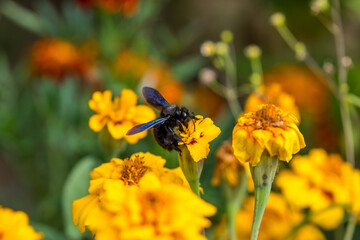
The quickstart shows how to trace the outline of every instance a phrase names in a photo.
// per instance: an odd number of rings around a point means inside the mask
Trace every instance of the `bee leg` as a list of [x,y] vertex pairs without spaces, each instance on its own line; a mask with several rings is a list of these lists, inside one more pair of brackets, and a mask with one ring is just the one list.
[[166,126],[166,128],[168,132],[172,137],[172,138],[178,142],[183,142],[183,141],[174,131],[170,126]]
[[180,128],[178,129],[182,132],[185,132],[182,122],[180,120],[176,120],[176,125]]

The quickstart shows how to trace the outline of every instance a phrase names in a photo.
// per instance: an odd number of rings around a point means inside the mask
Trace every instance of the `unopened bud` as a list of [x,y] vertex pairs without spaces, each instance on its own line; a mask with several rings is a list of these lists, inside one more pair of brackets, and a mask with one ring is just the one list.
[[270,21],[273,26],[277,27],[285,25],[286,19],[284,15],[285,14],[279,13],[281,12],[276,12],[278,13],[274,13],[270,18]]
[[206,85],[207,85],[215,81],[216,79],[216,72],[213,70],[209,68],[203,68],[199,73],[199,78],[200,82]]
[[248,58],[253,59],[259,58],[261,55],[261,50],[257,45],[253,44],[248,46],[247,46],[244,51],[245,54]]
[[209,57],[214,55],[215,53],[215,43],[211,41],[206,41],[201,45],[200,49],[201,55],[205,57]]
[[224,42],[229,43],[233,41],[233,34],[232,32],[228,30],[224,30],[223,32],[222,30],[221,36],[221,40]]
[[224,56],[228,54],[229,50],[229,48],[227,44],[223,42],[218,42],[216,45],[216,54],[221,55],[219,56]]
[[316,15],[320,13],[320,12],[324,12],[329,9],[329,4],[328,0],[313,0],[310,5],[311,9],[312,12]]
[[344,56],[341,60],[341,64],[346,68],[347,68],[351,67],[353,63],[351,58],[348,56]]
[[330,75],[334,73],[334,65],[330,62],[324,62],[323,67],[324,71],[328,74],[330,74]]

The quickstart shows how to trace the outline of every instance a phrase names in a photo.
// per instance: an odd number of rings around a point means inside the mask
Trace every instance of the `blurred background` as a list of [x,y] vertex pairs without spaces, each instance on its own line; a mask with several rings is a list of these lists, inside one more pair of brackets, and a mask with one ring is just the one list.
[[[109,150],[113,143],[106,132],[96,133],[89,128],[88,121],[93,112],[87,106],[93,92],[109,89],[118,97],[122,88],[130,88],[136,91],[142,104],[141,87],[147,85],[157,88],[169,102],[186,106],[194,112],[211,117],[222,130],[221,135],[210,145],[211,151],[205,165],[201,183],[205,191],[204,198],[220,209],[212,221],[217,222],[223,210],[221,204],[223,200],[218,188],[210,185],[215,162],[214,154],[219,145],[230,138],[235,120],[228,108],[226,100],[207,86],[201,71],[205,68],[212,68],[213,62],[200,54],[200,47],[204,41],[220,41],[220,34],[224,29],[233,32],[232,51],[236,66],[237,80],[241,89],[238,100],[243,107],[246,97],[252,92],[248,89],[251,66],[243,51],[248,44],[256,44],[261,48],[264,74],[264,82],[279,82],[285,91],[294,97],[301,114],[301,129],[305,136],[307,147],[302,153],[306,153],[310,148],[321,147],[330,152],[344,153],[338,104],[316,74],[299,61],[270,23],[269,18],[276,11],[285,13],[287,24],[296,38],[305,43],[315,60],[322,66],[326,63],[336,64],[333,38],[321,22],[310,10],[310,1],[296,0],[222,0],[173,1],[165,0],[128,0],[125,6],[114,11],[115,1],[105,1],[103,6],[93,4],[91,0],[55,0],[12,1],[2,0],[0,6],[0,205],[27,212],[35,227],[46,234],[46,239],[81,239],[71,221],[71,200],[86,195],[90,169],[110,160]],[[360,46],[360,0],[342,1],[342,9],[347,53],[352,59],[349,75],[349,85],[352,93],[360,95]],[[148,134],[146,138],[133,145],[127,145],[118,157],[125,158],[136,152],[150,152],[163,156],[170,168],[177,167],[177,154],[167,152],[156,145],[152,135]],[[224,77],[222,72],[214,67],[215,78],[220,81]],[[359,125],[354,124],[356,145],[358,146]],[[356,147],[357,157],[360,148]],[[358,110],[354,110],[358,119]]]

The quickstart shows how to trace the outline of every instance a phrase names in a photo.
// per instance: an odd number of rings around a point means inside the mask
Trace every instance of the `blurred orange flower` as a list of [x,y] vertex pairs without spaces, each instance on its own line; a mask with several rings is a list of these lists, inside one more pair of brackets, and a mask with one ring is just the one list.
[[[275,181],[276,185],[281,189],[284,195],[292,205],[298,208],[303,209],[309,208],[312,214],[311,220],[325,229],[330,230],[337,228],[342,221],[344,216],[344,207],[349,204],[349,210],[354,213],[359,213],[360,209],[360,187],[356,184],[360,183],[360,174],[358,170],[354,170],[349,163],[344,162],[340,156],[336,154],[332,154],[328,155],[323,149],[312,149],[307,156],[295,156],[291,164],[292,170],[284,170],[279,173]],[[341,204],[345,206],[336,206],[336,204]]]
[[129,78],[138,81],[141,79],[148,70],[150,66],[150,62],[147,58],[143,57],[142,57],[138,54],[130,50],[125,50],[118,54],[114,66],[114,70],[115,74],[119,75],[120,78]]
[[217,151],[215,157],[216,155],[216,162],[213,177],[211,181],[212,185],[217,186],[222,182],[224,182],[230,186],[234,187],[238,185],[244,173],[248,176],[247,181],[248,190],[253,191],[254,187],[253,180],[252,182],[249,165],[250,164],[246,163],[239,162],[234,155],[232,146],[230,142],[226,140],[220,147]]
[[146,85],[157,89],[164,97],[169,103],[178,104],[181,100],[183,93],[183,85],[176,79],[174,77],[168,67],[161,64],[154,64],[154,67],[148,71],[145,77],[144,81]]
[[93,131],[98,132],[106,125],[109,132],[114,139],[120,139],[124,138],[128,143],[133,144],[137,143],[139,139],[143,138],[147,135],[147,131],[144,131],[138,134],[132,135],[126,135],[127,131],[137,125],[154,120],[156,116],[154,111],[149,107],[145,105],[136,105],[137,101],[137,96],[131,89],[123,89],[120,97],[116,97],[112,100],[112,92],[108,90],[103,92],[98,92],[93,93],[92,99],[89,100],[89,107],[97,113],[89,119],[89,126]]
[[[280,240],[287,239],[292,233],[293,228],[300,224],[304,216],[298,211],[291,209],[283,196],[272,192],[269,197],[265,211],[262,220],[258,239],[267,240]],[[247,198],[242,208],[238,212],[236,216],[236,227],[238,240],[250,239],[251,228],[254,208],[254,204],[255,200],[253,196]],[[295,239],[304,239],[325,240],[325,237],[319,229],[311,225],[306,225],[295,232]],[[315,237],[311,239],[309,236]]]
[[292,114],[300,121],[300,113],[298,107],[296,106],[294,97],[284,92],[281,85],[276,83],[272,83],[266,86],[260,86],[258,90],[251,94],[247,99],[245,104],[244,113],[256,111],[258,106],[264,104],[273,104],[278,107]]
[[29,217],[25,212],[21,211],[15,211],[9,208],[5,208],[0,205],[0,239],[3,240],[39,240],[44,237],[42,233],[37,233],[34,229],[29,223]]
[[88,54],[88,51],[82,51],[82,49],[77,47],[72,43],[62,39],[52,38],[45,38],[38,41],[33,45],[32,49],[30,62],[33,73],[37,75],[43,75],[51,77],[58,81],[62,80],[64,76],[74,74],[84,78],[88,77],[90,71],[94,64],[94,55]]
[[140,0],[77,0],[78,3],[83,7],[96,6],[101,8],[105,11],[111,14],[117,13],[121,13],[123,16],[127,17],[131,17],[137,12]]

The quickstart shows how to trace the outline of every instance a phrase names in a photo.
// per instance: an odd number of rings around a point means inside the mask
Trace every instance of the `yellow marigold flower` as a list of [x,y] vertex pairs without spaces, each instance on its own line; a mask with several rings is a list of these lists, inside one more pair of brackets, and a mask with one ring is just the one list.
[[38,240],[43,238],[43,234],[35,231],[33,227],[29,225],[29,217],[25,212],[21,211],[15,211],[9,208],[5,208],[0,205],[0,240]]
[[107,182],[118,182],[125,186],[137,186],[146,173],[150,172],[157,176],[161,182],[177,184],[188,188],[188,184],[180,168],[172,169],[164,168],[165,160],[159,156],[148,153],[136,153],[129,158],[122,160],[114,157],[109,163],[105,163],[93,170],[90,174],[91,180],[89,190],[89,195],[86,196],[73,202],[73,221],[75,225],[79,225],[79,230],[84,233],[85,227],[91,220],[88,216],[90,213],[98,211],[100,194],[104,191],[104,187]]
[[297,126],[297,119],[291,114],[287,113],[273,105],[268,104],[259,106],[259,110],[255,112],[250,112],[239,118],[237,123],[233,131],[233,143],[234,153],[238,160],[244,162],[249,162],[252,166],[256,166],[259,162],[262,154],[266,150],[271,157],[278,156],[279,160],[290,162],[293,154],[297,153],[300,149],[305,147],[304,139]]
[[137,100],[137,96],[131,89],[123,89],[120,97],[116,97],[112,101],[112,93],[108,90],[103,92],[95,92],[89,102],[89,107],[97,113],[89,119],[89,126],[93,131],[98,132],[106,125],[107,125],[108,130],[114,139],[119,139],[124,138],[129,143],[134,144],[147,135],[147,130],[135,135],[126,135],[127,131],[137,125],[154,120],[156,116],[154,111],[150,107],[143,105],[136,105]]
[[273,104],[278,107],[294,115],[298,119],[300,119],[300,115],[298,107],[296,106],[294,97],[288,94],[283,91],[281,85],[276,83],[272,83],[266,86],[260,86],[258,90],[250,95],[247,99],[245,105],[244,112],[252,112],[256,111],[258,106],[262,104]]
[[65,76],[71,74],[76,74],[81,77],[85,77],[88,73],[93,64],[88,57],[81,52],[81,50],[71,43],[65,40],[54,38],[45,38],[38,41],[33,45],[31,55],[31,67],[34,74],[39,75],[44,75],[49,76],[59,81]]
[[130,80],[134,80],[139,81],[149,69],[150,65],[150,64],[149,60],[141,56],[130,50],[126,50],[124,51],[123,51],[118,55],[114,65],[114,69],[115,73],[119,75],[121,79],[126,78],[130,78]]
[[305,225],[298,230],[294,239],[295,240],[326,240],[326,238],[322,232],[317,228],[315,226],[311,225],[307,224],[309,225]]
[[[272,192],[269,197],[262,221],[258,238],[262,240],[281,240],[288,238],[293,228],[297,226],[303,220],[303,215],[298,211],[291,209],[283,196]],[[251,225],[253,217],[254,205],[255,200],[253,196],[247,198],[242,208],[237,213],[236,220],[237,234],[238,240],[250,239]],[[302,228],[295,234],[295,239],[305,239],[303,231],[311,232],[321,237],[315,239],[319,240],[326,239],[319,230],[312,226],[310,231],[308,225],[304,229]]]
[[179,145],[185,145],[189,151],[194,161],[198,162],[203,159],[206,158],[210,150],[209,146],[209,142],[213,140],[220,134],[221,130],[216,126],[215,126],[213,121],[209,118],[203,118],[202,116],[198,115],[194,121],[189,121],[188,127],[184,129],[185,132],[179,131],[179,135],[184,142],[179,142]]
[[233,153],[233,149],[230,142],[224,142],[216,152],[216,161],[214,173],[211,183],[215,186],[218,186],[222,181],[226,182],[230,186],[234,187],[238,185],[242,175],[247,173],[248,179],[247,184],[249,189],[253,190],[254,186],[252,181],[250,172],[249,165],[238,161]]
[[104,190],[101,194],[98,207],[87,215],[88,221],[88,227],[95,237],[96,240],[121,239],[133,240],[146,239],[153,239],[157,240],[170,239],[206,239],[201,233],[202,228],[210,226],[210,221],[204,217],[214,215],[216,208],[200,199],[188,189],[175,184],[165,184],[151,173],[147,173],[139,182],[139,188],[127,187],[119,181],[115,181],[107,182],[104,186]]
[[349,210],[355,213],[359,211],[360,188],[359,187],[360,178],[358,170],[354,170],[349,163],[344,162],[340,156],[336,154],[328,155],[323,149],[312,149],[307,156],[296,156],[291,164],[292,170],[284,170],[279,173],[276,180],[276,184],[282,191],[285,196],[291,204],[298,208],[309,208],[312,213],[312,221],[325,229],[335,229],[341,222],[344,216],[344,209],[341,207],[330,207],[336,204],[349,204],[353,207]]

